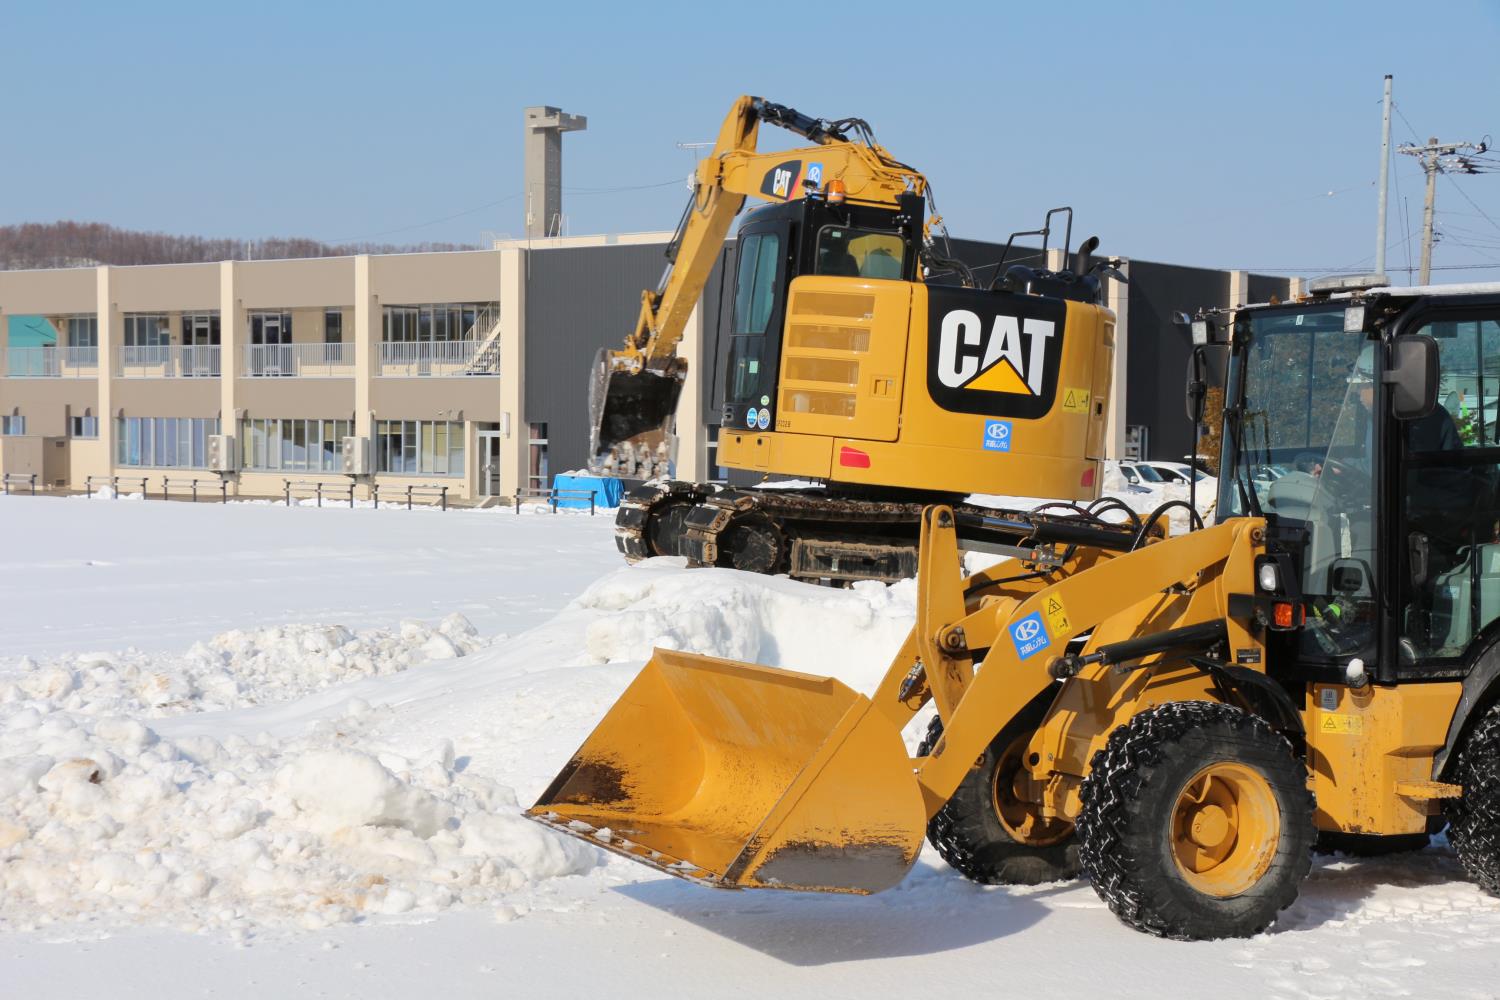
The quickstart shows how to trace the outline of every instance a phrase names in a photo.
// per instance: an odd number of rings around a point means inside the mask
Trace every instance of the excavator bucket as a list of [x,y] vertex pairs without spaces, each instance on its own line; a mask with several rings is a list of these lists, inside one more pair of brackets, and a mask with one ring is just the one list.
[[610,452],[619,444],[653,431],[665,433],[669,430],[683,385],[684,375],[677,367],[664,373],[649,368],[634,372],[617,367],[613,351],[602,348],[596,358],[589,394],[591,425],[591,462],[596,469],[601,468]]
[[868,894],[901,882],[920,850],[927,819],[913,768],[899,733],[865,698],[833,679],[659,649],[527,815],[556,829],[679,877],[720,888],[774,888]]

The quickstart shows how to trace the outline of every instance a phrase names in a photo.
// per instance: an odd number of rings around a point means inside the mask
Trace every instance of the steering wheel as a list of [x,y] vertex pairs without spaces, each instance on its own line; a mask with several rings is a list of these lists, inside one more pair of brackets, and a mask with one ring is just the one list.
[[1324,457],[1322,464],[1322,468],[1318,478],[1320,486],[1331,496],[1341,501],[1355,501],[1368,499],[1360,495],[1360,487],[1368,477],[1357,467],[1330,457]]

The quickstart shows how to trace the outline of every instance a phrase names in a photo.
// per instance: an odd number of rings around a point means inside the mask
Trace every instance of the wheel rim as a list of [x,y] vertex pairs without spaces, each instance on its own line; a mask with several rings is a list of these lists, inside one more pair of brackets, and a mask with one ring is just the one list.
[[1047,817],[1040,814],[1036,802],[1039,790],[1023,764],[1032,734],[1026,733],[1013,740],[1002,753],[995,769],[991,792],[994,811],[1003,828],[1017,842],[1034,847],[1051,846],[1064,840],[1072,833],[1073,825],[1064,819]]
[[1257,771],[1239,763],[1219,762],[1201,770],[1189,780],[1179,794],[1173,810],[1171,836],[1174,859],[1181,874],[1196,890],[1221,899],[1238,895],[1252,888],[1269,870],[1279,844],[1281,827],[1280,810],[1269,782]]

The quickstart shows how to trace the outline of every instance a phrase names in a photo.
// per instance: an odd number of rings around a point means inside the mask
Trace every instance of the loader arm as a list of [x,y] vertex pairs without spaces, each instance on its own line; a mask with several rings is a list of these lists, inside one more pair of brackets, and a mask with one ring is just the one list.
[[[1054,682],[1048,666],[1065,652],[1068,639],[1094,628],[1087,650],[1106,635],[1119,639],[1110,622],[1175,587],[1190,595],[1185,608],[1148,619],[1150,632],[1224,617],[1222,593],[1196,593],[1201,582],[1235,554],[1247,552],[1262,523],[1255,519],[1237,519],[1206,529],[1170,538],[1095,564],[1028,595],[1002,597],[969,614],[964,606],[961,591],[947,578],[948,560],[936,555],[930,565],[934,578],[918,578],[919,610],[912,642],[928,676],[942,679],[947,690],[935,695],[945,730],[929,756],[917,761],[917,777],[929,818],[942,807],[998,731]],[[955,528],[947,507],[924,510],[922,552],[957,551]],[[888,697],[894,678],[909,675],[911,665],[897,657],[879,690]],[[988,643],[988,653],[970,675],[967,648],[978,648]],[[875,708],[890,717],[895,714],[889,703],[876,702]],[[953,642],[954,626],[963,627],[964,643]]]
[[[897,208],[902,193],[926,194],[927,184],[922,174],[894,159],[873,140],[865,123],[856,119],[828,122],[753,96],[738,98],[722,125],[712,152],[698,164],[693,194],[667,253],[669,263],[656,289],[643,291],[636,323],[620,350],[604,352],[597,366],[591,398],[593,433],[591,460],[596,462],[616,443],[666,423],[674,413],[687,365],[676,353],[684,331],[731,228],[747,196],[778,203],[800,195],[804,177],[789,178],[780,187],[770,181],[777,167],[815,149],[822,168],[822,184],[841,180],[849,201]],[[814,146],[767,153],[756,152],[760,123],[772,123],[814,142]]]

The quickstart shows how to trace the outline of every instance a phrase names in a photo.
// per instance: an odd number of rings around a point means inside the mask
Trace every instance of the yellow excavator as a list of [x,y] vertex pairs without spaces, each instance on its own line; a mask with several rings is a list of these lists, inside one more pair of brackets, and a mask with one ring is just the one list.
[[[968,577],[961,571],[959,519],[947,504],[923,509],[915,625],[871,696],[827,678],[660,649],[528,813],[537,820],[674,875],[709,886],[870,893],[897,884],[916,860],[924,836],[957,872],[983,883],[1041,882],[1083,873],[1123,922],[1152,934],[1187,939],[1254,935],[1295,899],[1319,833],[1375,849],[1409,847],[1444,825],[1462,868],[1487,892],[1500,896],[1500,390],[1492,360],[1500,340],[1500,284],[1463,291],[1389,287],[1378,281],[1315,289],[1309,298],[1198,316],[1187,409],[1201,421],[1206,387],[1226,375],[1218,523],[1157,539],[1149,529],[1057,540]],[[919,748],[910,754],[902,734],[927,705],[936,707]]]
[[[760,98],[740,97],[723,123],[713,151],[699,165],[693,194],[668,253],[670,263],[657,290],[644,292],[636,326],[620,350],[600,352],[590,389],[593,468],[627,477],[659,471],[687,367],[677,352],[684,328],[747,197],[769,203],[743,216],[736,234],[718,466],[816,481],[806,489],[722,489],[709,484],[658,479],[631,491],[616,516],[616,543],[630,561],[656,555],[685,555],[691,562],[826,581],[895,580],[914,573],[921,505],[941,501],[955,506],[966,541],[1010,551],[1061,519],[1061,531],[1102,525],[1101,509],[1003,514],[962,502],[971,493],[1026,495],[1096,502],[1112,364],[1114,315],[1100,305],[1102,277],[1120,275],[1104,261],[1089,263],[1098,239],[1084,241],[1075,270],[1049,271],[1015,262],[983,286],[965,265],[940,252],[927,178],[887,153],[860,118],[826,122]],[[757,151],[760,124],[775,124],[813,144],[783,152]],[[1057,209],[1039,231],[1045,249],[1056,215],[1065,212],[1064,259],[1071,236],[1071,209]],[[935,274],[956,274],[957,286],[928,281]]]

